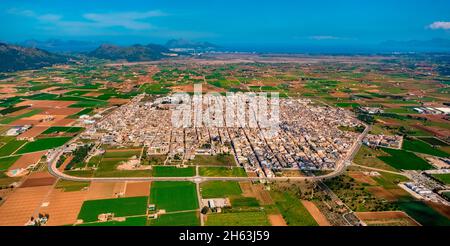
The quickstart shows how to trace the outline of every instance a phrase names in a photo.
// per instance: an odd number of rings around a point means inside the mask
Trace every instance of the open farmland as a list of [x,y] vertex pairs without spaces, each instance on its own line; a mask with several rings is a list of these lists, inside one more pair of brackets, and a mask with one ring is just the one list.
[[114,217],[121,217],[141,215],[145,215],[147,207],[147,197],[131,197],[129,198],[119,198],[111,199],[95,200],[85,201],[82,207],[78,216],[78,219],[80,219],[84,222],[93,222],[98,220],[98,215],[105,213],[114,213]]
[[199,216],[198,212],[180,212],[178,213],[164,214],[160,216],[157,219],[153,219],[149,220],[149,225],[154,226],[198,226],[200,225]]
[[427,143],[420,140],[404,140],[403,145],[403,149],[415,152],[431,155],[441,157],[450,157],[450,154],[447,153],[441,150],[435,148],[431,146]]
[[65,144],[66,143],[72,138],[70,137],[56,137],[54,138],[44,138],[38,139],[35,141],[26,143],[24,146],[17,151],[18,154],[22,154],[27,153],[34,152],[51,149],[58,147]]
[[170,166],[154,166],[153,169],[153,176],[156,177],[190,177],[195,176],[195,168],[193,167],[187,167],[181,168]]
[[270,224],[266,213],[262,211],[258,212],[243,212],[227,213],[209,214],[206,221],[206,225],[211,226],[269,226]]
[[389,154],[391,156],[379,156],[378,158],[388,164],[397,169],[410,170],[427,170],[433,167],[426,161],[413,153],[402,150],[397,150],[393,149],[383,148],[383,151]]
[[201,191],[202,198],[220,198],[232,196],[236,196],[241,195],[242,192],[238,182],[232,181],[208,181],[210,182],[206,182],[202,183],[200,187]]
[[199,167],[199,172],[201,176],[218,177],[243,177],[247,176],[247,175],[244,169],[239,167],[230,167],[232,168],[226,167]]
[[150,196],[150,203],[155,204],[157,209],[163,209],[167,212],[181,211],[188,210],[193,210],[198,209],[199,206],[196,191],[195,184],[190,182],[162,182],[158,181],[152,183],[151,187]]
[[432,174],[433,177],[438,180],[444,184],[448,185],[449,183],[450,185],[450,173],[445,173],[447,174]]

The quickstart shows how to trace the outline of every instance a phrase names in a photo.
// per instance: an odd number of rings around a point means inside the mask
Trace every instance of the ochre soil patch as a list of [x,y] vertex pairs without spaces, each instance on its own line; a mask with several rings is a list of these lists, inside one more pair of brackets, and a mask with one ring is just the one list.
[[26,100],[15,105],[18,106],[25,106],[30,105],[36,108],[58,108],[56,107],[65,108],[77,102],[74,101],[63,101],[45,100]]
[[125,189],[125,183],[123,182],[116,182],[118,183],[110,182],[91,182],[91,185],[89,186],[87,198],[85,199],[89,200],[104,199],[113,198],[117,197],[117,193],[123,193]]
[[72,156],[67,157],[58,169],[58,170],[63,171],[66,167],[72,160],[74,157],[75,156],[70,155]]
[[354,214],[368,225],[382,225],[386,226],[393,225],[416,226],[420,226],[420,224],[414,220],[402,211],[383,211],[379,212],[357,212]]
[[54,122],[53,126],[70,126],[77,120],[73,119],[65,118]]
[[23,119],[19,119],[7,125],[12,126],[29,125],[36,125],[40,123],[39,120],[33,120]]
[[103,94],[104,93],[96,92],[90,92],[88,93],[83,95],[83,96],[92,97],[97,97]]
[[334,92],[330,94],[334,97],[341,98],[347,98],[350,96],[346,93],[342,92]]
[[323,214],[317,207],[314,203],[310,201],[302,200],[301,202],[311,215],[318,224],[320,226],[331,226],[330,222],[327,219]]
[[284,219],[281,214],[272,214],[268,215],[268,218],[272,226],[287,226],[287,225]]
[[414,124],[413,127],[415,127],[415,128],[429,132],[434,135],[440,136],[444,138],[446,138],[450,136],[450,132],[449,130],[436,127],[431,127],[425,126],[418,124]]
[[0,88],[0,93],[5,94],[14,93],[18,91],[14,88],[10,87],[2,87],[4,88]]
[[251,182],[239,182],[240,187],[242,191],[242,195],[248,197],[254,197],[254,194],[251,186],[252,186]]
[[41,207],[39,211],[41,213],[48,213],[50,216],[48,221],[46,225],[52,226],[73,224],[76,222],[78,214],[85,199],[87,195],[87,191],[81,191],[63,192],[65,191],[54,189],[46,201],[49,205],[46,207]]
[[41,112],[41,114],[52,115],[70,115],[75,114],[81,111],[83,109],[79,108],[46,108],[45,110]]
[[18,116],[32,111],[32,109],[28,108],[24,108],[26,109],[23,109],[13,112],[7,115],[10,116]]
[[125,104],[129,102],[130,100],[128,99],[116,98],[112,98],[108,100],[109,103],[114,104]]
[[22,185],[19,187],[23,188],[30,187],[43,186],[47,186],[55,184],[56,178],[52,177],[45,177],[43,178],[35,178],[29,179],[31,178],[26,179]]
[[350,177],[354,178],[357,182],[370,184],[371,185],[377,185],[377,182],[370,177],[361,172],[355,171],[350,171],[349,174]]
[[28,221],[35,211],[36,207],[41,206],[41,203],[45,197],[51,189],[51,186],[37,186],[39,187],[18,188],[6,198],[5,202],[0,206],[0,226],[22,226]]
[[23,133],[18,136],[18,138],[34,138],[39,135],[43,132],[49,128],[45,126],[35,126]]
[[125,197],[148,196],[149,196],[150,192],[150,182],[127,182],[125,192]]
[[388,190],[382,187],[378,187],[380,186],[376,187],[369,187],[367,188],[369,192],[373,194],[374,196],[385,199],[389,201],[393,201],[397,200],[400,194],[395,190],[397,189],[392,190]]
[[263,185],[259,184],[253,184],[250,182],[240,182],[239,184],[241,188],[242,192],[242,195],[246,197],[254,197],[260,201],[261,205],[268,205],[273,204],[273,201],[271,197],[270,198],[270,193],[266,190],[265,190]]
[[444,215],[445,216],[450,219],[450,207],[445,205],[432,202],[426,202],[426,203],[437,211]]
[[22,155],[9,169],[10,170],[12,170],[20,168],[26,168],[31,165],[37,163],[45,153],[45,151],[40,151],[42,152],[38,152],[27,154]]

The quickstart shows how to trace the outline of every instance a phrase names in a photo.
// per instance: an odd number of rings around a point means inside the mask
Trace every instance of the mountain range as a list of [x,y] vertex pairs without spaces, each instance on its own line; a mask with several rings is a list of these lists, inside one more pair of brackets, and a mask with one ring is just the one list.
[[51,53],[47,51],[35,48],[31,48],[14,45],[10,45],[5,43],[0,43],[0,72],[11,72],[19,70],[32,69],[36,69],[57,64],[69,62],[69,58],[67,56]]
[[120,46],[114,45],[104,44],[99,47],[93,51],[88,53],[88,56],[94,57],[102,59],[117,60],[126,60],[130,62],[141,61],[146,61],[157,60],[166,57],[165,53],[171,52],[165,47],[160,45],[155,44],[141,45],[138,44],[130,46]]
[[209,49],[218,48],[218,46],[214,44],[207,42],[197,42],[184,39],[173,39],[171,40],[170,40],[164,45],[168,48],[172,48],[170,49],[177,48],[183,48],[200,49],[204,49],[211,48]]
[[32,39],[33,40],[27,40],[18,44],[18,45],[26,47],[43,49],[52,52],[89,52],[95,49],[100,46],[102,42],[89,41],[69,40],[50,39],[45,41],[41,41]]

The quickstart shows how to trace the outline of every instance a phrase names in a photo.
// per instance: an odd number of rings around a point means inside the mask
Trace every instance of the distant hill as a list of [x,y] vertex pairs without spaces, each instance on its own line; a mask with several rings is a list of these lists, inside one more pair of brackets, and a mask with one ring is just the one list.
[[0,72],[9,72],[28,69],[37,69],[42,67],[49,66],[60,63],[64,63],[68,61],[68,57],[51,53],[47,51],[35,48],[29,48],[15,45],[11,45],[4,43],[0,43]]
[[126,60],[131,62],[138,61],[147,61],[158,60],[162,58],[166,57],[165,53],[171,53],[166,47],[159,45],[154,44],[144,45],[122,46],[111,45],[107,44],[104,44],[88,54],[88,56],[94,57],[102,59],[117,60]]
[[428,40],[420,40],[398,41],[394,41],[392,40],[381,43],[380,46],[384,48],[389,50],[408,51],[450,51],[450,40],[439,38]]
[[65,40],[54,39],[50,39],[45,41],[31,40],[27,40],[19,44],[19,45],[27,47],[43,49],[52,52],[89,52],[94,50],[101,44],[98,42],[89,41]]
[[214,44],[207,42],[197,42],[191,41],[184,39],[172,39],[167,42],[165,46],[172,49],[175,48],[186,48],[197,49],[218,48],[218,46]]

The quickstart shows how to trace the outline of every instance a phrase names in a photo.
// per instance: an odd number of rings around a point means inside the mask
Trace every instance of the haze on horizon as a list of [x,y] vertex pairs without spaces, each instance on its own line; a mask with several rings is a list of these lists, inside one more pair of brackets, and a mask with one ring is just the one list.
[[169,1],[158,0],[154,1],[130,0],[125,2],[117,0],[92,2],[79,0],[67,1],[46,0],[40,1],[19,1],[5,0],[0,2],[0,23],[7,23],[0,30],[0,40],[8,42],[19,42],[29,39],[45,40],[50,39],[81,40],[122,44],[145,43],[165,43],[168,39],[179,38],[207,41],[223,45],[250,45],[260,46],[283,45],[363,45],[379,43],[388,40],[426,40],[436,38],[450,38],[450,2],[443,0],[430,1],[422,0],[380,0],[368,2],[353,0],[334,1],[330,0],[314,1],[298,1],[294,2],[285,0],[272,1],[264,0],[258,2],[205,0],[183,1],[179,0]]

